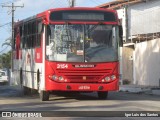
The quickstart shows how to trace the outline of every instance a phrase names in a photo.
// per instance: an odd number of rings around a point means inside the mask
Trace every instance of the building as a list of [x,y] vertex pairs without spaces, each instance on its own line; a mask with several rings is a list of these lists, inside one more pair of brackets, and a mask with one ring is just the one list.
[[122,22],[123,30],[123,34],[124,46],[122,50],[122,80],[131,83],[131,84],[149,86],[156,87],[160,86],[160,14],[159,16],[160,10],[160,0],[116,0],[112,2],[110,2],[96,7],[98,7],[112,9],[116,9],[118,13],[119,18]]

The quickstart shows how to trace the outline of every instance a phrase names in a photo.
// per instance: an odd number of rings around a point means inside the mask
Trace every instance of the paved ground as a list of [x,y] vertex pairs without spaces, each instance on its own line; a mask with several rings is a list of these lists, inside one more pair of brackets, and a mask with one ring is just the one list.
[[[84,115],[84,113],[90,111],[131,111],[129,112],[136,111],[160,111],[160,96],[144,94],[143,93],[139,93],[119,92],[110,92],[107,100],[99,100],[96,93],[75,94],[67,94],[51,95],[50,100],[50,101],[43,102],[39,100],[39,96],[37,94],[26,96],[22,95],[19,87],[1,86],[0,87],[0,105],[1,111],[53,111],[82,111]],[[62,119],[74,119],[74,118],[68,118],[65,116],[66,117]],[[131,120],[136,119],[134,118],[127,118]],[[100,117],[101,120],[105,119],[106,118]],[[84,118],[78,118],[74,117],[80,120]],[[107,117],[109,119],[113,119],[108,117]],[[149,118],[145,118],[145,120],[147,119]],[[114,119],[116,119],[115,116]],[[52,118],[47,118],[50,119]],[[144,119],[143,117],[142,120]]]
[[120,85],[120,89],[119,90],[124,92],[137,93],[141,93],[153,95],[159,95],[160,97],[160,87],[150,87],[138,85]]

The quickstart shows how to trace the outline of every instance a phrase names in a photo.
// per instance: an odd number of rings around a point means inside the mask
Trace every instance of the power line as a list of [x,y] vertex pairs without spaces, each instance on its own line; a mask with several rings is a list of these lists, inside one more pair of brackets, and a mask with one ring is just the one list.
[[7,1],[9,2],[0,3],[0,5],[3,5],[11,3],[11,1]]
[[[10,5],[6,6],[8,5],[2,5],[2,7],[7,7],[13,9],[11,10],[12,14],[12,43],[13,43],[14,35],[14,15],[15,9],[18,7],[22,7],[20,8],[24,7],[24,5],[22,6],[15,6],[13,2],[12,5],[8,6]],[[13,45],[13,44],[12,44],[12,45]]]
[[[54,6],[54,2],[56,2],[53,0],[48,7],[45,8],[48,9],[53,6]],[[58,7],[63,7],[61,2],[60,1],[56,1],[58,5],[60,6]]]
[[58,1],[57,2],[59,6],[59,7],[63,7],[65,6],[61,3],[63,2]]
[[0,54],[8,48],[8,46],[7,46],[2,50],[1,49]]
[[69,4],[69,7],[74,7],[75,5],[76,0],[68,0]]
[[5,29],[3,30],[8,31],[6,32],[10,34],[12,32],[8,29],[7,28],[9,27],[6,28],[7,25],[11,25],[11,22],[7,23],[6,23],[2,25],[0,25],[0,29]]
[[96,1],[98,0],[91,0],[97,5],[101,4]]
[[101,4],[109,2],[108,0],[105,2],[104,1],[102,2],[101,0],[95,0],[100,3],[98,4]]
[[6,23],[2,25],[0,25],[0,27],[3,27],[9,24],[11,24],[11,22],[7,23]]

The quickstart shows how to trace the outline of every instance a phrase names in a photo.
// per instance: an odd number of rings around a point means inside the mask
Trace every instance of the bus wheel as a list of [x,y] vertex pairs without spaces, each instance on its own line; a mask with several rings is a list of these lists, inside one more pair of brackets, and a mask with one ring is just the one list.
[[40,99],[43,101],[48,101],[49,99],[49,91],[40,91]]
[[98,98],[101,99],[106,99],[108,96],[108,92],[104,91],[106,92],[102,91],[99,91],[98,94]]
[[38,70],[37,75],[37,90],[39,94],[41,100],[44,101],[48,101],[49,99],[49,91],[44,91],[40,89],[40,81],[41,83],[40,78],[40,74]]

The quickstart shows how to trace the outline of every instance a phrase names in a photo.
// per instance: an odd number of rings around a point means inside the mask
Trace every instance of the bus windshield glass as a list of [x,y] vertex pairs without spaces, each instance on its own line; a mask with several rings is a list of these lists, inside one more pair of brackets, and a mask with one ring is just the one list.
[[55,61],[76,62],[105,62],[118,61],[118,55],[117,51],[118,47],[118,35],[117,33],[118,29],[116,26],[110,25],[85,25],[77,24],[69,25],[71,24],[66,24],[64,25],[49,25],[47,29],[46,53],[46,59],[47,59],[51,61]]

